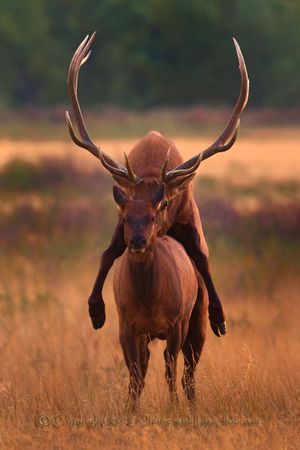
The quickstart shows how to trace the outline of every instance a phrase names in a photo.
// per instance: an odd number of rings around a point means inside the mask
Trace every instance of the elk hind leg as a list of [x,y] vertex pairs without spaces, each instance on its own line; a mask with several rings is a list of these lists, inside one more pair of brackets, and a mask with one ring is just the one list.
[[145,379],[147,372],[150,355],[150,351],[148,347],[148,338],[145,336],[143,336],[140,341],[140,359],[141,371],[143,379],[145,380]]
[[196,395],[195,382],[195,373],[197,364],[199,361],[205,340],[207,316],[207,298],[203,297],[203,291],[199,286],[197,299],[190,318],[188,331],[182,350],[184,357],[184,371],[182,379],[182,385],[187,399],[192,403],[194,403]]

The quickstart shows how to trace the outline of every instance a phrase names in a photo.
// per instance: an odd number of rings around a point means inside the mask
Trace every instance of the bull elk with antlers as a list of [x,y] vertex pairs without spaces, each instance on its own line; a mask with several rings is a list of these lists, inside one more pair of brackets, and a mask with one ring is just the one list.
[[[208,292],[209,304],[208,308],[210,322],[213,332],[218,336],[226,333],[225,317],[222,305],[213,283],[208,264],[208,250],[202,228],[199,211],[192,192],[191,183],[201,162],[220,152],[230,149],[236,141],[241,114],[247,103],[249,91],[249,82],[242,51],[234,38],[234,43],[239,63],[241,78],[240,94],[227,125],[219,137],[211,146],[184,162],[179,152],[173,143],[157,132],[150,132],[132,148],[128,156],[125,153],[125,165],[118,163],[92,142],[86,128],[79,103],[77,93],[78,76],[80,68],[89,58],[91,46],[95,36],[95,32],[91,37],[86,36],[75,52],[70,64],[68,78],[68,89],[80,138],[76,136],[68,111],[65,115],[71,137],[76,144],[92,153],[110,173],[129,199],[136,202],[136,208],[151,201],[158,191],[164,193],[153,216],[139,216],[140,220],[135,222],[135,229],[130,246],[139,251],[147,249],[147,241],[139,231],[146,221],[152,220],[158,224],[158,237],[167,235],[181,243],[203,280]],[[126,227],[122,214],[120,214],[118,223],[114,232],[110,246],[103,253],[98,274],[91,294],[88,301],[90,318],[95,329],[101,328],[105,321],[105,307],[102,295],[102,289],[107,275],[115,260],[123,254],[126,248]]]

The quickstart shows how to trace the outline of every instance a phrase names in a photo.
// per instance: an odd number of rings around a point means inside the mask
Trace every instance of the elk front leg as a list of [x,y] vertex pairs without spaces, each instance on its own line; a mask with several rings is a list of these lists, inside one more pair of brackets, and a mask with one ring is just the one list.
[[202,277],[208,292],[209,300],[209,318],[211,327],[214,333],[219,337],[227,332],[226,327],[225,317],[221,301],[216,291],[209,269],[208,257],[203,252],[201,248],[200,237],[196,227],[192,222],[187,224],[178,224],[174,225],[169,229],[168,234],[173,237],[183,245],[187,253],[191,258]]
[[174,327],[169,333],[167,337],[167,346],[164,352],[165,364],[165,374],[166,380],[168,384],[171,399],[172,403],[178,403],[178,397],[176,384],[177,366],[177,362],[178,354],[181,348],[182,344],[181,327],[181,323],[177,322]]
[[94,329],[99,329],[104,325],[106,316],[105,313],[105,305],[102,296],[102,290],[106,277],[116,258],[120,257],[122,255],[126,248],[124,240],[124,231],[122,223],[118,223],[112,238],[111,244],[104,252],[101,258],[100,266],[96,280],[92,291],[88,300],[89,313]]
[[129,383],[129,399],[128,406],[131,411],[136,411],[137,409],[141,393],[144,386],[144,380],[147,371],[149,356],[149,351],[146,340],[141,336],[137,335],[129,326],[123,325],[120,329],[120,333],[119,337],[125,361],[129,371],[130,380]]

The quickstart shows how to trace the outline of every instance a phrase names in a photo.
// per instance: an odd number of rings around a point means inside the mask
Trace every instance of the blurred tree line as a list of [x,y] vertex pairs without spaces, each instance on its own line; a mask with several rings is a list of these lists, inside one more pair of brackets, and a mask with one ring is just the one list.
[[233,103],[239,88],[239,76],[236,57],[231,37],[235,36],[239,41],[246,60],[251,82],[251,105],[294,106],[299,102],[300,82],[300,0],[126,0],[26,0],[0,0],[0,55],[2,63],[0,73],[0,106],[16,107],[24,105],[43,105],[62,104],[67,102],[66,79],[69,62],[75,49],[86,34],[97,30],[98,34],[93,47],[93,55],[81,74],[80,91],[82,100],[88,104],[115,104],[138,108],[160,105],[181,105],[197,103]]

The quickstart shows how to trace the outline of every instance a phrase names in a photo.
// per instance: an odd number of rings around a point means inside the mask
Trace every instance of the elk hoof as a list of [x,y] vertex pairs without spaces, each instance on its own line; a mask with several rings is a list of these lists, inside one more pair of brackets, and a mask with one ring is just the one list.
[[95,330],[102,328],[105,322],[106,317],[104,312],[102,316],[98,317],[91,317],[91,321],[94,329],[97,329]]
[[227,331],[227,327],[226,322],[223,322],[220,326],[220,331],[221,335],[225,335]]
[[227,331],[226,322],[222,322],[221,324],[218,324],[211,322],[210,323],[212,330],[216,336],[220,337],[221,335],[225,335]]
[[100,304],[98,298],[96,303],[93,299],[94,298],[90,298],[88,302],[89,310],[89,315],[94,329],[98,329],[102,328],[104,324],[106,319],[105,308],[104,302],[101,303]]

